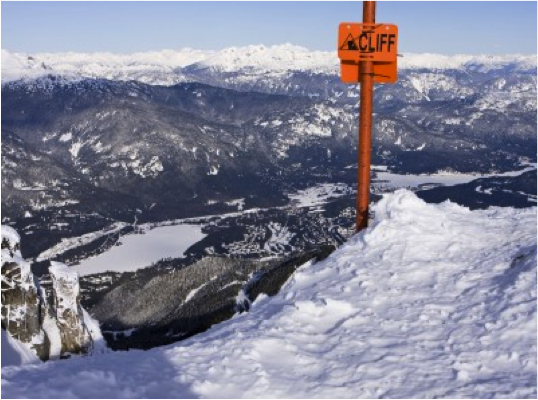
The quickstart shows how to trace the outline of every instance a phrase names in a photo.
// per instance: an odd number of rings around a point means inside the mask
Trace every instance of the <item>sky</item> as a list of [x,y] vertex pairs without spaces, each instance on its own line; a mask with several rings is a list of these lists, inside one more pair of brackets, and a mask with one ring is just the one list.
[[[339,22],[360,22],[362,18],[362,6],[361,2],[177,2],[31,2],[1,1],[1,47],[10,51],[27,53],[50,52],[99,52],[127,53],[188,47],[215,50],[233,46],[257,44],[271,45],[289,43],[315,50],[331,51],[336,49],[337,31]],[[537,54],[537,2],[497,2],[377,1],[376,22],[395,23],[399,28],[399,52],[458,54],[503,54],[510,53]]]

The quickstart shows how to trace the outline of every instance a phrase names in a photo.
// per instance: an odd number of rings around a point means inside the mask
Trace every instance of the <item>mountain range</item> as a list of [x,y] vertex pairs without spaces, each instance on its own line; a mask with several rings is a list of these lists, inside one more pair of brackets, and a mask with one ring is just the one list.
[[[61,261],[72,267],[117,247],[127,249],[127,234],[148,241],[152,230],[166,226],[196,224],[197,240],[181,237],[187,249],[180,258],[169,257],[157,242],[155,262],[139,270],[118,259],[93,271],[81,271],[80,303],[100,324],[109,346],[116,349],[148,348],[184,339],[249,308],[259,294],[276,294],[299,266],[311,259],[324,258],[354,233],[354,196],[357,174],[357,133],[359,86],[340,83],[336,52],[311,51],[292,45],[272,46],[251,46],[214,51],[184,50],[121,55],[107,54],[16,54],[2,49],[2,223],[17,229],[24,244],[21,256],[29,261],[37,282],[50,282],[50,260]],[[374,86],[372,202],[399,187],[410,187],[429,204],[450,200],[473,209],[503,206],[525,208],[536,205],[537,80],[536,56],[519,55],[489,56],[418,54],[404,54],[399,61],[399,82],[394,85]],[[450,210],[455,205],[426,205],[407,192],[398,192],[390,208],[398,210],[399,199],[422,210]],[[393,213],[377,207],[387,221]]]

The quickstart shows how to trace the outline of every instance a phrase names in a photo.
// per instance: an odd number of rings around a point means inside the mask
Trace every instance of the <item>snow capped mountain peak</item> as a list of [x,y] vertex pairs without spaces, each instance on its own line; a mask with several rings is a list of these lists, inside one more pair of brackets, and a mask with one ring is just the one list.
[[262,71],[308,70],[313,70],[328,73],[333,73],[335,72],[339,62],[335,52],[311,51],[303,47],[297,46],[288,43],[281,45],[275,45],[267,47],[263,45],[253,45],[242,47],[233,47],[224,49],[205,59],[199,62],[197,66],[218,69],[222,71],[229,72],[247,69]]
[[[289,71],[299,71],[337,75],[339,70],[339,60],[335,51],[315,51],[288,43],[280,45],[265,46],[261,44],[238,47],[231,47],[216,51],[185,48],[177,50],[169,49],[157,51],[126,54],[116,54],[104,52],[90,53],[47,53],[31,54],[13,53],[2,48],[2,83],[20,79],[32,79],[52,74],[80,78],[101,78],[113,80],[134,80],[152,84],[171,85],[188,79],[183,71],[205,69],[227,73],[257,74],[274,73],[279,74]],[[509,67],[520,70],[536,70],[536,57],[532,55],[445,55],[424,53],[426,54],[406,54],[398,60],[400,69],[437,69],[441,70],[470,68],[481,72]]]
[[2,82],[20,79],[30,78],[34,78],[45,75],[49,72],[44,64],[37,62],[35,58],[25,55],[17,53],[12,53],[3,49],[1,50],[2,74]]
[[494,69],[499,69],[511,66],[519,70],[529,70],[536,69],[537,63],[535,55],[520,55],[516,54],[496,55],[468,55],[464,54],[454,55],[447,55],[427,53],[418,54],[416,53],[406,53],[398,61],[398,67],[402,69],[437,69],[441,70],[452,69],[462,69],[467,68],[478,71],[483,72]]

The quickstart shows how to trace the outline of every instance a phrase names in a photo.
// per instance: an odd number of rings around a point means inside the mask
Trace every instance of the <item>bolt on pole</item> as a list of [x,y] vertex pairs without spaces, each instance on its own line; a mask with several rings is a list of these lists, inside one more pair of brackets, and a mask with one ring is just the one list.
[[[357,215],[356,216],[356,232],[360,231],[368,226],[370,185],[371,154],[372,105],[374,79],[373,74],[373,61],[360,61],[360,109],[359,132],[358,171]],[[363,1],[363,23],[375,24],[375,1]]]

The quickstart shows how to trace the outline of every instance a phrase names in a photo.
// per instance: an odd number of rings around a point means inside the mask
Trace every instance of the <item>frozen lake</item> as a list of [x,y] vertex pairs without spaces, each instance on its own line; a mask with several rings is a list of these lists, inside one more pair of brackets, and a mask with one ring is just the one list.
[[117,271],[122,272],[133,271],[149,266],[160,259],[170,257],[177,258],[182,257],[188,248],[205,237],[201,230],[203,226],[183,224],[185,225],[165,226],[157,227],[151,230],[147,230],[145,234],[133,234],[122,236],[120,240],[122,245],[113,247],[107,251],[96,256],[84,260],[78,265],[72,266],[81,276],[111,271]]
[[422,184],[440,184],[444,186],[451,186],[459,184],[467,183],[476,179],[490,177],[513,177],[518,176],[528,171],[536,169],[536,165],[533,164],[521,170],[495,174],[472,174],[460,173],[440,172],[435,174],[425,175],[407,175],[392,173],[379,169],[376,170],[377,175],[373,183],[376,187],[385,186],[392,189],[403,188],[416,188]]

